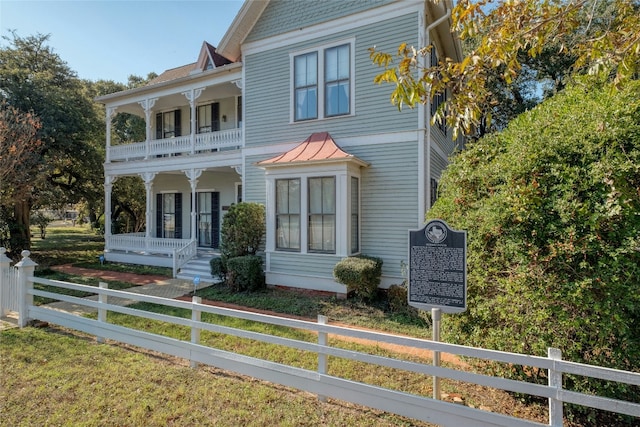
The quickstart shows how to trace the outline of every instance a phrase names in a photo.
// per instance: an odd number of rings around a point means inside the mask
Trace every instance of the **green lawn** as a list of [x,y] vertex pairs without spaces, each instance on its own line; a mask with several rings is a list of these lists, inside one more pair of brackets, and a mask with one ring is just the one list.
[[[96,344],[95,338],[54,326],[43,329],[29,328],[0,331],[0,425],[111,425],[190,426],[194,425],[303,426],[329,425],[334,426],[420,426],[426,424],[336,401],[322,404],[312,395],[205,366],[190,370],[186,361],[111,342],[107,345]],[[287,290],[271,289],[254,293],[231,293],[223,286],[216,286],[197,292],[201,297],[288,314],[314,318],[319,314],[327,315],[331,322],[339,322],[420,337],[430,337],[430,331],[425,316],[413,311],[400,315],[388,312],[384,300],[371,304],[328,297],[314,297]],[[329,374],[408,392],[431,396],[431,377],[330,357]],[[34,259],[39,260],[56,260],[49,266],[80,258],[89,263],[102,249],[101,239],[76,229],[50,229],[46,241],[34,242]],[[317,367],[317,355],[308,352],[202,331],[201,342],[216,348],[309,369]],[[443,381],[443,391],[453,396],[462,396],[466,404],[506,413],[513,413],[545,423],[545,405],[526,405],[508,394],[452,381]],[[203,321],[301,340],[315,342],[318,338],[309,332],[203,313]],[[188,328],[116,313],[109,313],[108,322],[187,340],[191,334]],[[415,360],[415,356],[393,353],[383,347],[333,339],[330,345],[380,355],[388,355]],[[189,318],[189,311],[141,303],[132,307]],[[44,268],[40,272],[44,274],[58,274]],[[81,281],[76,277],[67,277],[62,280]]]

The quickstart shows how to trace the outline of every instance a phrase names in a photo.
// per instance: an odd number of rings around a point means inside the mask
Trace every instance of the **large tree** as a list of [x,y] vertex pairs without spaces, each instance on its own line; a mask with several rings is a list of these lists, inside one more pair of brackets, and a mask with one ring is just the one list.
[[498,88],[513,84],[524,70],[536,69],[552,83],[551,90],[563,88],[567,76],[586,72],[612,78],[617,88],[640,73],[640,2],[636,0],[523,0],[519,1],[459,0],[452,12],[452,31],[460,35],[463,41],[476,37],[476,42],[468,45],[470,49],[460,62],[447,58],[426,68],[421,67],[420,58],[428,53],[431,47],[401,45],[396,55],[372,49],[371,56],[374,62],[386,69],[376,78],[377,83],[388,82],[395,86],[390,99],[400,108],[404,105],[412,106],[426,102],[434,95],[446,91],[451,95],[434,116],[436,120],[446,120],[456,133],[462,131],[467,134],[473,134],[491,121],[492,109],[501,99]]
[[0,101],[0,246],[9,248],[16,247],[22,247],[26,238],[24,230],[15,229],[16,224],[7,221],[16,214],[7,208],[26,195],[30,194],[33,183],[32,177],[38,175],[40,160],[38,152],[41,142],[37,136],[40,125],[39,121],[31,114],[22,112],[11,106],[4,101]]
[[39,35],[22,38],[11,32],[11,37],[2,38],[9,44],[0,48],[0,92],[8,105],[25,114],[31,114],[39,120],[40,124],[37,135],[42,144],[36,149],[38,173],[28,176],[29,191],[20,194],[19,198],[3,202],[2,209],[9,214],[5,219],[11,225],[12,233],[21,233],[15,236],[16,247],[11,248],[16,251],[30,247],[29,214],[34,206],[57,203],[76,203],[82,200],[95,200],[100,193],[96,191],[102,181],[101,166],[102,158],[99,148],[100,134],[103,129],[86,86],[67,65],[47,44],[49,36]]

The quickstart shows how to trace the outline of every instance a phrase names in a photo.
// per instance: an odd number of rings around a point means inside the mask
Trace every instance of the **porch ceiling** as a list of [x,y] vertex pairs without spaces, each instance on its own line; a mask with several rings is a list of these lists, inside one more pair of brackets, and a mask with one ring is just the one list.
[[[189,100],[181,93],[191,89],[180,88],[176,91],[163,91],[156,94],[149,93],[146,97],[141,97],[124,101],[117,106],[116,113],[127,113],[139,116],[144,118],[145,116],[143,107],[138,103],[146,98],[158,98],[153,107],[153,112],[173,109],[177,107],[189,105]],[[241,95],[241,90],[234,83],[228,82],[223,83],[206,87],[196,101],[197,104],[204,104],[218,101],[222,99],[229,98]]]

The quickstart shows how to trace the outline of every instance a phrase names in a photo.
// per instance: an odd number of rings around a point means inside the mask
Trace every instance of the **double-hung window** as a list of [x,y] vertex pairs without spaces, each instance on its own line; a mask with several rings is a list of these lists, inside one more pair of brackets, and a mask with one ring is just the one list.
[[353,114],[353,60],[352,56],[353,42],[349,42],[340,45],[324,47],[301,53],[292,57],[293,107],[293,121],[301,121],[348,115]]
[[325,50],[325,117],[350,114],[350,105],[349,101],[350,95],[350,44],[339,46]]
[[336,245],[336,181],[335,177],[308,178],[308,211],[309,215],[308,226],[308,250],[314,252],[318,252],[335,253]]
[[317,79],[318,72],[317,67],[318,57],[317,52],[313,52],[302,55],[296,56],[294,62],[295,109],[295,119],[300,120],[317,119],[317,94],[318,90]]
[[276,248],[286,250],[300,250],[300,232],[301,226],[300,222],[301,200],[301,196],[300,179],[278,179],[276,182]]

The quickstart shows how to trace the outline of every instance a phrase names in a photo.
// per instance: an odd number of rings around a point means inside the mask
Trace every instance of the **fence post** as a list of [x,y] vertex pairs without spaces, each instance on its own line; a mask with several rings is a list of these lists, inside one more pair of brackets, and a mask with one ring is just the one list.
[[18,325],[21,329],[27,325],[28,317],[28,310],[31,305],[33,305],[33,295],[29,291],[33,289],[33,282],[29,278],[33,277],[34,271],[37,264],[29,258],[30,254],[29,250],[23,250],[21,253],[22,257],[21,261],[14,266],[18,268],[19,280],[19,316]]
[[7,300],[8,294],[8,289],[6,289],[9,284],[8,281],[8,273],[10,266],[11,260],[6,254],[6,248],[0,246],[0,317],[5,316],[8,312],[8,304]]
[[173,278],[176,278],[177,274],[178,267],[177,256],[177,251],[174,247],[174,249],[172,249],[172,256],[173,261],[172,265],[173,271]]
[[[103,304],[107,304],[108,300],[108,295],[99,292],[98,296],[98,300],[99,304],[97,321],[101,323],[107,323],[107,309],[103,308]],[[108,283],[103,282],[99,282],[99,289],[108,289]],[[96,339],[98,343],[104,343],[106,339],[102,336],[97,336]]]
[[[549,398],[549,425],[555,427],[563,427],[563,402],[558,399],[559,392],[562,388],[562,372],[555,371],[555,363],[553,363],[553,368],[549,369],[548,376],[548,386],[557,389],[556,398]],[[560,349],[554,348],[548,348],[548,358],[552,360],[562,360],[562,353]]]
[[[318,352],[318,373],[322,375],[327,374],[327,355],[324,353]],[[320,331],[318,333],[318,345],[322,346],[326,346],[328,343],[328,333]],[[325,325],[327,322],[327,317],[323,315],[318,315],[317,322],[318,320],[318,324]],[[327,402],[327,396],[318,394],[318,400],[321,402]]]
[[[196,304],[201,304],[202,300],[201,298],[194,295],[192,298],[192,315],[191,320],[194,322],[201,322],[201,311],[196,308]],[[191,329],[191,343],[196,344],[200,344],[200,333],[201,329],[194,325]],[[191,360],[190,365],[191,368],[197,368],[198,364],[195,360]]]

